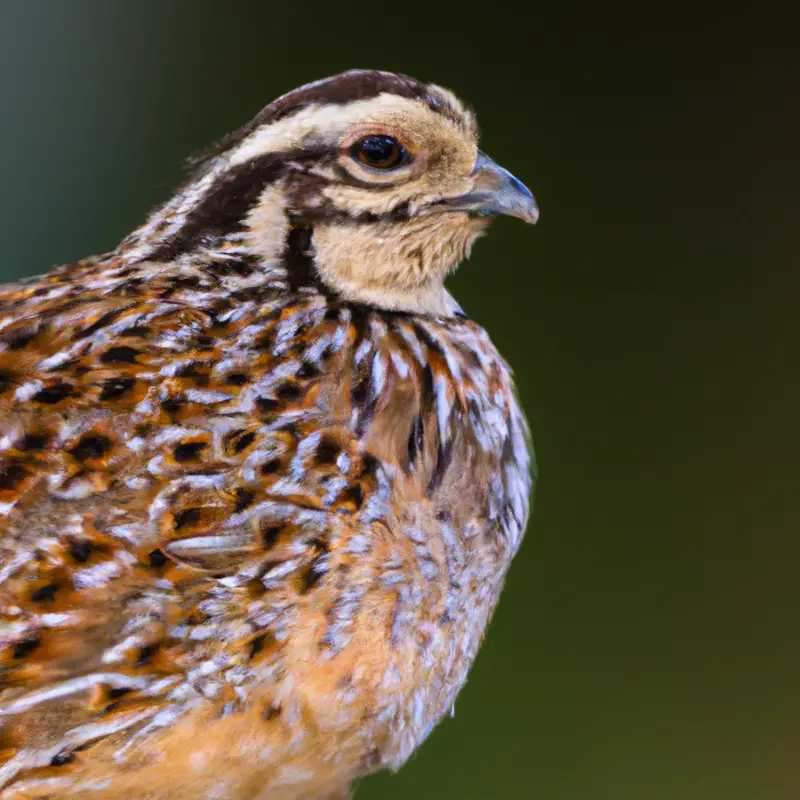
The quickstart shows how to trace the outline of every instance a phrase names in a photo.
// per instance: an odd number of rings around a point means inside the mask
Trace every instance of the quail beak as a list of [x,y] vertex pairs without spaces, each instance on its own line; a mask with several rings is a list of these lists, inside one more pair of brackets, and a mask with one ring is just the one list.
[[446,200],[445,204],[448,209],[466,211],[479,216],[502,214],[519,218],[528,223],[536,223],[539,213],[535,200],[529,189],[510,173],[498,165],[479,150],[471,176],[474,182],[472,190],[466,194]]

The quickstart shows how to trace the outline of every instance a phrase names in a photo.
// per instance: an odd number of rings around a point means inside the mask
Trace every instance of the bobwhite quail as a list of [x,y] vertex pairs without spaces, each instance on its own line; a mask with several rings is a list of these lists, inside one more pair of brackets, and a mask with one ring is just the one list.
[[474,118],[449,91],[388,72],[353,71],[290,91],[198,160],[185,186],[114,251],[0,289],[0,680],[0,798],[345,798],[352,780],[383,767],[399,768],[452,704],[474,658],[526,522],[531,476],[527,431],[508,368],[481,327],[467,318],[442,285],[495,213],[536,221],[532,193],[477,148]]

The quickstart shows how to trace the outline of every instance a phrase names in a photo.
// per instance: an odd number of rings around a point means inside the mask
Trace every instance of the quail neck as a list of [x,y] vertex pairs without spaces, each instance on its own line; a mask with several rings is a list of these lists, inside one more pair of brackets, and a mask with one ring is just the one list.
[[534,222],[539,212],[527,188],[478,149],[475,119],[453,94],[439,87],[386,72],[356,70],[289,91],[194,162],[185,185],[115,250],[0,290],[0,797],[211,798],[306,800],[347,797],[351,781],[378,769],[400,767],[453,703],[476,654],[526,525],[533,472],[527,430],[509,369],[482,328],[463,315],[443,284],[496,214]]

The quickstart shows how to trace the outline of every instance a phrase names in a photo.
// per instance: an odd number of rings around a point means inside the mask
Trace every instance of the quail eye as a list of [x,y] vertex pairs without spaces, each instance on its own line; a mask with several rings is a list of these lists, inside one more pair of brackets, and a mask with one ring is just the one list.
[[407,151],[398,140],[392,137],[380,135],[374,135],[365,138],[354,144],[351,150],[352,156],[361,163],[369,167],[386,170],[396,168],[407,160]]

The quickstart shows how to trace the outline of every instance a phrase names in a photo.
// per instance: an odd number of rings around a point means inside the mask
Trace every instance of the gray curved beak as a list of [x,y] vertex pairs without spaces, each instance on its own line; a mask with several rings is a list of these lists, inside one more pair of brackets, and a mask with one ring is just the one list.
[[497,164],[479,150],[472,174],[474,181],[473,189],[466,194],[446,201],[447,206],[454,210],[462,210],[481,215],[503,214],[516,217],[530,223],[536,223],[539,213],[535,200],[530,190],[509,172]]

